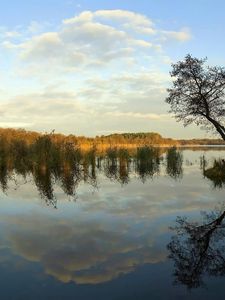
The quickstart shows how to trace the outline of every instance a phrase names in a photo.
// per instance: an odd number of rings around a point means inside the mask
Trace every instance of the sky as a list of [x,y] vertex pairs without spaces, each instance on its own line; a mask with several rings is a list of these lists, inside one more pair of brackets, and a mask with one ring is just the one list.
[[166,137],[183,138],[211,137],[209,133],[195,126],[183,127],[182,123],[177,123],[169,111],[169,106],[164,102],[167,95],[166,89],[171,85],[170,71],[172,63],[183,59],[188,52],[199,58],[208,57],[208,65],[225,65],[225,44],[223,40],[225,33],[225,2],[221,0],[191,0],[187,1],[173,0],[119,0],[10,0],[6,1],[0,0],[0,127],[12,127],[45,132],[55,131],[67,134],[94,136],[126,132],[157,132]]

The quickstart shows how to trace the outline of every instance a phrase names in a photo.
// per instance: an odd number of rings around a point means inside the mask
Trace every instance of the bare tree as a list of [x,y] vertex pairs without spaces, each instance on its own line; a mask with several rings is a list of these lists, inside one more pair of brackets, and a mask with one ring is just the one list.
[[215,129],[225,141],[225,129],[224,125],[225,109],[225,68],[221,67],[210,67],[205,64],[207,60],[206,58],[202,59],[193,58],[190,54],[185,57],[184,61],[180,61],[175,64],[172,64],[172,70],[170,74],[174,79],[172,88],[168,89],[169,94],[165,101],[170,105],[171,109],[170,112],[174,113],[177,121],[183,122],[184,126],[194,123],[201,126],[206,129]]

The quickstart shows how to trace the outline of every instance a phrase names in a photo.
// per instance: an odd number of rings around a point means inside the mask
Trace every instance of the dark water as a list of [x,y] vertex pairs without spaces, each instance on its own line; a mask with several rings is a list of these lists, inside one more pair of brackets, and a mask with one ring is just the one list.
[[211,168],[214,158],[225,157],[225,150],[196,151],[184,150],[182,160],[178,157],[175,163],[167,161],[164,154],[154,166],[136,165],[100,165],[83,173],[82,177],[66,172],[59,178],[45,170],[40,173],[20,173],[1,168],[0,175],[2,189],[0,205],[0,276],[1,299],[79,299],[83,300],[166,299],[225,299],[225,229],[224,212],[225,196],[223,182],[218,184],[204,176],[203,168]]

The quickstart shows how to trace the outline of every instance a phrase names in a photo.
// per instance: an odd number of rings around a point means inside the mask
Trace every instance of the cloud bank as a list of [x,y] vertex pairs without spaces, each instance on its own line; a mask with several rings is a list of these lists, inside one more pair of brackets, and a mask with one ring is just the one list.
[[[0,34],[1,52],[9,58],[4,68],[4,77],[2,82],[3,98],[0,104],[0,113],[2,117],[2,124],[24,124],[31,129],[46,131],[54,129],[67,133],[94,135],[104,131],[159,131],[163,133],[165,122],[174,126],[175,122],[168,117],[167,108],[163,103],[170,80],[168,73],[169,66],[171,59],[166,52],[167,45],[182,44],[192,39],[190,29],[186,28],[173,31],[159,28],[156,23],[147,16],[130,11],[122,10],[99,10],[97,11],[84,11],[73,17],[65,19],[60,24],[51,27],[47,24],[39,24],[33,21],[28,27],[20,30],[12,29],[6,29]],[[86,124],[95,125],[90,127]]]

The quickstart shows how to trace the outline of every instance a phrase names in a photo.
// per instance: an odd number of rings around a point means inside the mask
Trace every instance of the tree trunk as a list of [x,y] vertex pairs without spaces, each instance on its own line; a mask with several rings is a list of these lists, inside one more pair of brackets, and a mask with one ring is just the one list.
[[225,140],[225,132],[223,128],[224,128],[220,123],[208,116],[207,118],[209,122],[211,122],[213,124],[217,131],[219,133],[223,140]]

